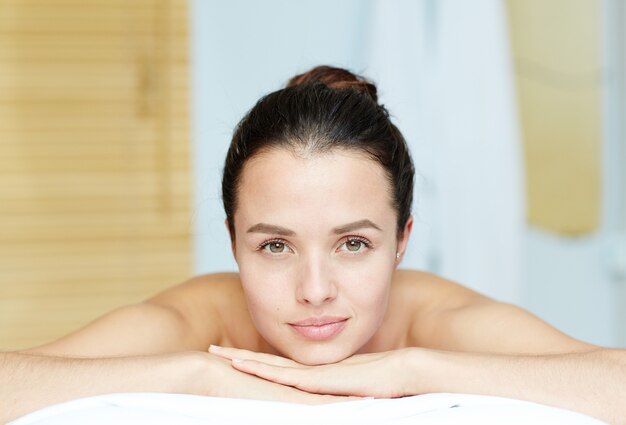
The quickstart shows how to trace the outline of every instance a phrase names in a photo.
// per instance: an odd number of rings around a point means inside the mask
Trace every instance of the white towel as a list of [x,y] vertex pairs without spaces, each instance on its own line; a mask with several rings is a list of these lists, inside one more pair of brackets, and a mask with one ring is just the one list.
[[566,410],[506,398],[461,394],[432,394],[394,399],[363,400],[315,406],[287,403],[174,394],[140,393],[119,393],[78,399],[39,410],[10,423],[10,425],[92,425],[109,424],[124,425],[148,423],[152,425],[174,424],[179,425],[239,424],[243,425],[258,424],[348,424],[417,424],[423,425],[444,424],[531,424],[535,425],[550,424],[592,425],[603,423],[588,416]]

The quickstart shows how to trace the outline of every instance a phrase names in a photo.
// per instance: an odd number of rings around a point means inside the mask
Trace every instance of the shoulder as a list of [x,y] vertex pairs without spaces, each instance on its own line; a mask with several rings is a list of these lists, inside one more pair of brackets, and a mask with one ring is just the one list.
[[423,313],[425,310],[432,311],[443,308],[447,309],[452,308],[459,308],[473,303],[490,300],[488,298],[472,290],[457,283],[429,272],[417,270],[404,269],[395,271],[393,284],[396,289],[402,291],[405,296],[410,296],[414,302],[417,301]]
[[189,279],[162,292],[147,300],[146,303],[160,306],[169,310],[180,317],[186,324],[195,337],[205,345],[212,343],[219,343],[223,337],[225,327],[222,319],[233,310],[238,310],[233,306],[243,304],[243,295],[238,272],[222,272],[199,275]]
[[431,322],[443,312],[455,311],[471,305],[478,305],[489,302],[488,298],[476,292],[457,283],[428,272],[416,270],[403,269],[395,272],[393,280],[392,293],[393,299],[408,305],[412,320],[416,326],[414,331],[420,334],[428,333],[430,329],[426,324]]
[[92,357],[143,355],[192,350],[204,350],[212,343],[219,343],[222,333],[221,312],[237,300],[238,275],[227,273],[199,276],[172,287],[140,303],[123,306],[100,317],[83,327],[57,340],[23,351],[38,354],[61,356]]
[[517,306],[497,301],[457,283],[430,273],[413,270],[403,270],[397,272],[394,283],[403,295],[413,305],[408,340],[411,345],[443,350],[503,353],[543,353],[572,351],[592,349],[591,345],[578,341],[562,333],[532,314]]
[[230,272],[222,272],[199,275],[191,278],[177,285],[171,287],[149,299],[148,302],[166,305],[173,308],[183,314],[187,314],[192,310],[200,306],[205,307],[220,301],[224,298],[228,298],[237,293],[241,292],[241,287],[238,273]]

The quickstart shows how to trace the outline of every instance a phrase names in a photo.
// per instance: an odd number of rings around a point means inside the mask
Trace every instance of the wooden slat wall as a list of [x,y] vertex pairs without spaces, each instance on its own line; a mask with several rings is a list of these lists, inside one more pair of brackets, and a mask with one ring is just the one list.
[[187,277],[191,272],[189,135],[188,114],[188,41],[186,1],[177,0],[0,0],[0,351],[30,347],[60,336],[121,305],[136,302]]

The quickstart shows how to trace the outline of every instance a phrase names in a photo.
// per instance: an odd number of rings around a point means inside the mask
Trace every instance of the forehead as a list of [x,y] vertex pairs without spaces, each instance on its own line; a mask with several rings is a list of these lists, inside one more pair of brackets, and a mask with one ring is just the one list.
[[385,171],[380,164],[364,154],[342,150],[333,150],[328,153],[300,156],[284,149],[273,149],[251,158],[244,167],[238,191],[238,204],[235,223],[266,222],[282,225],[318,227],[331,226],[365,218],[383,223],[394,222],[395,213],[392,207],[390,185]]

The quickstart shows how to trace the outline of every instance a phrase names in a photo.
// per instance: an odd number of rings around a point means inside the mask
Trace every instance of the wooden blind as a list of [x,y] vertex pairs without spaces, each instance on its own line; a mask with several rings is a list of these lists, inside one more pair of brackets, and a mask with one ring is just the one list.
[[0,0],[0,351],[28,347],[59,337],[118,306],[138,301],[188,276],[191,271],[189,136],[188,113],[188,41],[186,1],[173,0]]

